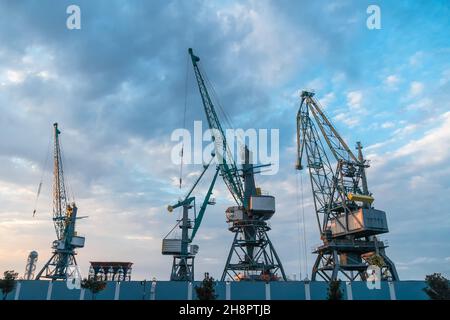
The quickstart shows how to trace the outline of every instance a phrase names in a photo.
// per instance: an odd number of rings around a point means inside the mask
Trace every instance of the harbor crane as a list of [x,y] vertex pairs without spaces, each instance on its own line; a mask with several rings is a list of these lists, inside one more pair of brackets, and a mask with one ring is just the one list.
[[[162,244],[162,255],[173,255],[173,260],[172,269],[170,277],[170,281],[194,281],[194,260],[199,248],[198,245],[191,244],[201,224],[205,212],[208,205],[214,205],[215,201],[211,196],[219,171],[217,167],[209,187],[205,198],[198,213],[196,211],[196,199],[192,194],[194,190],[197,186],[210,166],[214,158],[214,152],[209,162],[204,166],[202,171],[184,198],[173,205],[169,205],[167,209],[170,212],[179,207],[183,207],[182,217],[172,229],[164,238]],[[175,237],[174,232],[178,226],[181,230],[181,239]],[[191,220],[189,213],[190,209],[194,209],[194,216]],[[193,231],[189,234],[190,228]]]
[[[236,202],[236,206],[229,207],[226,211],[226,218],[229,225],[229,231],[234,232],[234,237],[221,279],[222,282],[228,278],[235,280],[269,281],[282,279],[286,281],[286,276],[280,260],[267,234],[270,228],[267,222],[275,212],[275,197],[268,195],[261,195],[261,188],[256,188],[254,176],[256,168],[260,168],[268,165],[252,165],[251,152],[246,146],[243,153],[243,160],[242,168],[238,168],[233,157],[210,94],[208,88],[213,89],[210,83],[206,81],[200,66],[200,58],[194,54],[193,50],[189,47],[188,51],[193,67],[204,110],[214,143],[216,159],[220,173],[229,191]],[[277,273],[281,272],[281,278]]]
[[78,273],[77,264],[75,257],[76,254],[75,249],[84,247],[85,242],[85,238],[77,235],[76,228],[76,220],[85,217],[77,217],[77,213],[78,209],[75,202],[69,202],[66,192],[59,135],[61,134],[57,122],[53,126],[54,147],[53,162],[54,166],[53,171],[53,220],[57,238],[52,245],[53,252],[52,256],[36,276],[36,281],[42,277],[54,280],[66,280],[74,276],[75,273]]
[[[343,276],[350,281],[357,280],[368,281],[372,275],[372,266],[379,268],[382,279],[390,279],[395,281],[399,279],[394,263],[387,257],[385,250],[388,246],[376,236],[388,232],[386,213],[373,207],[374,196],[369,191],[365,170],[369,167],[368,161],[363,158],[361,142],[357,142],[356,147],[358,153],[356,157],[324,113],[313,92],[303,91],[301,95],[301,101],[297,116],[297,161],[296,168],[300,170],[304,169],[303,162],[308,168],[314,201],[315,211],[320,233],[322,244],[313,251],[317,255],[312,272],[312,280],[316,280],[317,275],[326,281],[334,281]],[[335,160],[335,169],[331,166]]]

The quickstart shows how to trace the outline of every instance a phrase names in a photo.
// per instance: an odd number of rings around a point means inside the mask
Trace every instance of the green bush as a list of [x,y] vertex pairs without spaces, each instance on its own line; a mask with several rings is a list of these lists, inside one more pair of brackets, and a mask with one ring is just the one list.
[[340,287],[341,285],[341,280],[338,280],[334,281],[330,281],[329,284],[327,300],[342,300],[343,296],[343,293]]
[[450,300],[450,295],[449,280],[444,277],[439,273],[434,273],[434,274],[426,276],[425,280],[427,284],[427,288],[423,289],[432,300]]
[[95,300],[96,296],[97,293],[100,292],[105,289],[107,284],[106,282],[101,280],[97,280],[96,278],[87,278],[89,279],[84,279],[81,284],[81,287],[88,290],[92,293],[92,300]]
[[195,286],[195,289],[197,294],[197,298],[200,300],[216,300],[217,296],[215,293],[215,282],[214,278],[210,277],[209,273],[205,273],[205,277],[200,286]]
[[3,300],[6,300],[8,294],[14,290],[16,286],[16,280],[18,276],[18,273],[16,273],[12,270],[10,271],[5,271],[4,274],[4,278],[0,280],[0,288],[2,292],[3,296]]

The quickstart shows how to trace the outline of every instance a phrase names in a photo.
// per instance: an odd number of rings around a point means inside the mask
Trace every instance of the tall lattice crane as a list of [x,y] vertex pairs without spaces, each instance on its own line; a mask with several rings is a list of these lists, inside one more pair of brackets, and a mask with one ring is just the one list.
[[267,234],[270,228],[267,222],[273,215],[275,211],[275,197],[268,195],[262,195],[259,188],[255,187],[254,169],[263,166],[254,166],[251,162],[251,153],[245,146],[242,169],[238,169],[227,142],[225,133],[220,122],[208,89],[211,85],[206,82],[199,65],[200,58],[194,54],[191,47],[188,51],[190,56],[207,120],[215,147],[215,151],[221,175],[228,189],[236,202],[236,206],[230,207],[226,210],[226,214],[229,230],[235,234],[222,276],[222,281],[229,277],[234,280],[276,280],[280,278],[277,272],[281,273],[281,278],[287,280],[280,260]]
[[59,136],[61,133],[56,122],[53,129],[54,143],[54,148],[53,161],[54,165],[53,172],[53,220],[57,238],[52,244],[53,253],[50,259],[36,276],[36,281],[42,277],[54,280],[65,280],[71,277],[74,273],[79,271],[76,269],[77,263],[75,257],[76,254],[75,249],[84,247],[85,238],[77,235],[75,227],[78,209],[75,202],[69,203],[66,193],[64,179],[62,159]]
[[[297,117],[297,169],[302,170],[304,160],[309,171],[317,220],[323,244],[313,251],[318,255],[312,270],[312,281],[318,276],[327,281],[337,280],[341,274],[351,281],[356,279],[367,280],[368,274],[367,270],[369,265],[375,265],[381,269],[382,277],[399,280],[394,263],[389,259],[385,252],[387,245],[378,239],[377,235],[389,232],[385,212],[374,208],[372,204],[374,199],[368,188],[365,171],[369,166],[368,161],[363,158],[361,142],[357,143],[358,156],[354,155],[325,114],[314,96],[314,92],[302,91],[301,96],[301,102]],[[328,155],[336,162],[334,170]]]

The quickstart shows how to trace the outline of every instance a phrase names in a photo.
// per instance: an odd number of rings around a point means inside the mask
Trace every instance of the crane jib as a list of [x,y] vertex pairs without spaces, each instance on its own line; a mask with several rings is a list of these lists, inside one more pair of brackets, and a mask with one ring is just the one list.
[[235,163],[229,150],[223,129],[221,125],[210,96],[203,76],[197,63],[200,61],[200,58],[194,55],[193,51],[190,47],[188,51],[191,58],[199,90],[209,127],[213,133],[213,139],[219,162],[220,171],[226,185],[238,205],[244,205],[244,194],[242,182]]

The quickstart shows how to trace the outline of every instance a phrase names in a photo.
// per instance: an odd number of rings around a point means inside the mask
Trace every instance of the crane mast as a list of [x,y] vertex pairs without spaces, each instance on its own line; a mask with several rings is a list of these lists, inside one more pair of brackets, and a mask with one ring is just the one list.
[[75,257],[76,254],[75,249],[84,247],[85,238],[77,235],[75,227],[77,218],[77,212],[78,208],[74,202],[68,203],[64,181],[64,177],[61,150],[59,136],[61,133],[56,122],[53,129],[54,146],[53,161],[54,166],[53,171],[53,219],[57,240],[54,241],[52,246],[53,250],[53,254],[49,260],[37,275],[36,280],[42,277],[48,278],[54,280],[65,280],[79,271],[76,269],[77,263]]
[[63,170],[61,153],[59,136],[61,132],[59,130],[56,123],[54,125],[54,153],[53,158],[54,162],[53,175],[53,218],[57,239],[60,240],[62,239],[66,225],[66,218],[65,218],[68,207],[66,195],[66,191],[64,181],[64,175]]
[[[318,276],[327,281],[337,280],[340,274],[352,281],[357,279],[366,280],[368,265],[375,265],[382,270],[382,277],[398,280],[398,276],[394,264],[387,256],[385,252],[386,245],[375,236],[388,232],[386,216],[385,212],[371,207],[374,199],[369,191],[365,171],[369,167],[368,162],[363,158],[361,142],[357,143],[358,157],[353,153],[326,116],[315,98],[313,92],[303,91],[301,95],[301,102],[297,117],[297,160],[296,169],[302,170],[305,161],[309,172],[314,202],[316,216],[323,244],[313,251],[318,255],[313,267],[312,281]],[[331,166],[335,161],[335,167]]]
[[[199,91],[214,144],[221,175],[228,189],[236,202],[236,206],[230,207],[225,211],[230,231],[234,233],[234,238],[221,279],[223,281],[228,277],[234,280],[259,280],[266,281],[282,279],[287,280],[280,260],[267,234],[270,228],[266,221],[270,219],[275,212],[275,197],[268,195],[263,195],[255,185],[255,168],[264,166],[254,166],[251,161],[252,155],[250,150],[245,146],[243,154],[243,163],[242,168],[238,169],[232,155],[223,129],[208,90],[210,84],[206,83],[199,65],[200,58],[194,54],[190,47],[188,51],[191,59]],[[277,272],[281,272],[281,277],[278,276]]]

